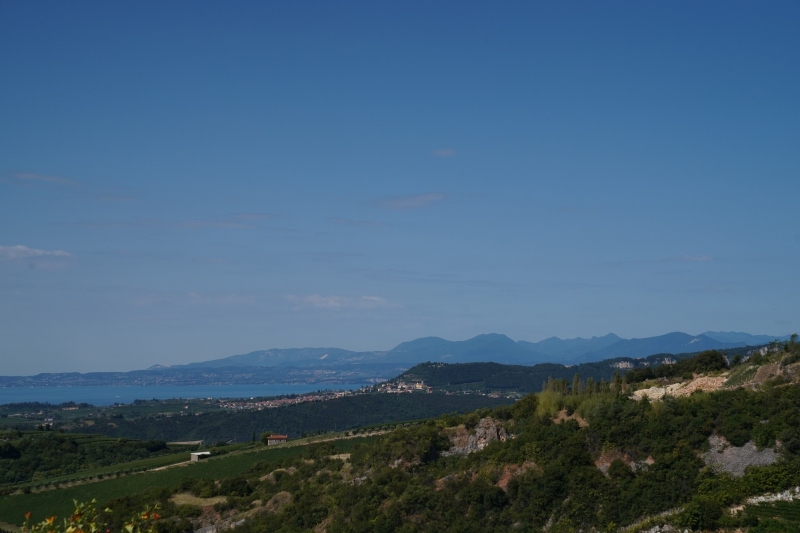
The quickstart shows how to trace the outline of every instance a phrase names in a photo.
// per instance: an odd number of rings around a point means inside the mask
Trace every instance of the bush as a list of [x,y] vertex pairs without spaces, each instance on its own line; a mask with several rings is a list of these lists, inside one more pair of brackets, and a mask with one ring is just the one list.
[[712,498],[696,498],[688,503],[684,509],[681,518],[682,525],[689,527],[693,530],[713,530],[717,528],[719,519],[722,515],[722,507],[720,503]]
[[538,394],[538,404],[536,408],[536,414],[545,417],[555,417],[561,409],[563,405],[563,398],[561,394],[557,392],[549,390],[545,390]]

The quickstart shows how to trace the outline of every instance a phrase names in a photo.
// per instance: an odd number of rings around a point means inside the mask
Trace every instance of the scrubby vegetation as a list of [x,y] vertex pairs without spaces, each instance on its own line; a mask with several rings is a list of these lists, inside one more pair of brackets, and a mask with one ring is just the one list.
[[[514,403],[464,414],[452,413],[422,422],[404,424],[370,442],[358,444],[345,456],[337,442],[320,443],[213,478],[186,477],[178,483],[108,502],[115,517],[107,522],[115,532],[132,510],[157,503],[163,510],[153,527],[160,533],[187,531],[209,523],[225,525],[246,518],[236,529],[241,533],[268,531],[326,531],[330,533],[370,531],[615,531],[638,522],[643,528],[659,521],[694,530],[799,531],[796,502],[747,503],[748,497],[800,487],[800,387],[790,373],[798,347],[795,339],[744,364],[783,365],[787,371],[753,387],[704,392],[661,401],[633,400],[628,393],[640,380],[619,375],[601,383],[580,377],[547,380],[543,393],[529,395]],[[748,443],[777,449],[778,462],[747,468],[739,478],[715,469],[703,462],[712,436],[736,447]],[[655,377],[675,379],[686,373],[725,372],[729,363],[716,352],[705,352],[675,368],[652,368]],[[452,454],[455,443],[466,435],[484,439],[472,454]],[[193,505],[190,498],[203,499],[205,507]],[[742,507],[738,514],[729,511],[736,504]],[[215,460],[223,464],[227,456]]]
[[649,379],[677,377],[690,377],[695,373],[706,373],[724,369],[728,367],[728,363],[721,351],[711,350],[702,353],[690,359],[680,360],[673,364],[659,366],[654,368],[650,367],[638,368],[630,370],[626,375],[626,381],[629,383],[635,383],[644,381]]
[[369,425],[394,423],[408,420],[428,418],[455,411],[466,412],[482,407],[499,405],[513,400],[474,395],[454,396],[439,394],[380,394],[376,393],[335,399],[323,402],[311,402],[274,409],[258,411],[236,411],[204,413],[198,416],[174,417],[150,416],[133,419],[103,420],[81,430],[115,437],[157,439],[169,441],[203,439],[209,442],[234,439],[239,442],[251,441],[254,431],[257,435],[266,430],[296,438],[309,434],[349,430]]
[[163,440],[155,440],[145,441],[107,438],[90,435],[64,434],[47,431],[22,432],[14,430],[0,431],[0,486],[30,482],[37,479],[43,482],[51,478],[126,462],[154,457],[185,450],[184,446],[170,449]]

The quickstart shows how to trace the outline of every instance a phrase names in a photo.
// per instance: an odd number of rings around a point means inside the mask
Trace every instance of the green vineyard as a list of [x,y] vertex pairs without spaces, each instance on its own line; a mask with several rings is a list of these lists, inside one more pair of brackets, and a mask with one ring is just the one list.
[[790,533],[800,531],[800,500],[795,500],[790,502],[782,501],[746,506],[745,511],[746,516],[758,519],[756,526],[755,524],[756,520],[752,520],[753,526],[748,530],[752,533]]

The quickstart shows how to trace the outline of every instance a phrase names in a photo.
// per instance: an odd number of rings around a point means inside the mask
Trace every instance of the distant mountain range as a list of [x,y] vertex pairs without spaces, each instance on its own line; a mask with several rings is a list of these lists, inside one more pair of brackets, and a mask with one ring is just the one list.
[[[725,349],[766,344],[774,340],[787,340],[789,336],[778,337],[732,332],[707,332],[694,336],[679,331],[659,336],[637,339],[625,339],[611,333],[602,337],[563,339],[552,337],[538,342],[514,341],[505,335],[493,333],[480,335],[464,341],[451,341],[436,337],[426,337],[402,343],[388,351],[373,351],[357,352],[334,348],[302,348],[262,350],[208,361],[168,367],[191,369],[257,366],[256,367],[296,368],[348,366],[361,364],[412,365],[425,361],[450,363],[491,362],[526,365],[549,362],[564,364],[576,364],[620,357],[640,358],[656,354],[671,354],[690,353],[713,349]],[[156,366],[150,370],[166,367]]]
[[261,350],[202,362],[170,366],[156,365],[144,370],[128,372],[112,372],[41,374],[34,376],[0,377],[0,387],[106,385],[175,385],[285,383],[318,383],[322,384],[365,383],[392,378],[415,365],[425,362],[461,363],[488,362],[515,365],[532,365],[544,363],[576,365],[618,358],[641,358],[658,355],[694,353],[711,349],[727,350],[748,346],[760,346],[775,340],[787,340],[790,336],[776,337],[734,332],[709,332],[694,336],[679,332],[648,338],[625,339],[611,333],[602,337],[563,339],[551,337],[538,342],[515,341],[502,334],[485,334],[463,341],[451,341],[436,337],[426,337],[402,343],[388,351],[351,351],[338,348],[301,348]]

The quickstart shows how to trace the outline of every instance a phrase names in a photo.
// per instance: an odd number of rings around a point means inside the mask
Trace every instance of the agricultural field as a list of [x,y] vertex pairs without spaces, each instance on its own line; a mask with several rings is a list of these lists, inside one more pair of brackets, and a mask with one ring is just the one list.
[[144,417],[165,416],[194,416],[205,413],[224,411],[219,399],[174,399],[154,400],[136,400],[129,404],[118,404],[106,406],[95,406],[85,403],[68,402],[57,404],[35,402],[0,404],[0,429],[34,430],[49,427],[50,429],[70,431],[83,427],[90,427],[99,421],[103,422],[119,420],[134,420]]
[[794,532],[800,523],[800,500],[795,500],[791,501],[779,501],[745,506],[744,516],[757,518],[760,523],[755,527],[750,529],[752,533],[771,533]]
[[127,470],[150,468],[180,461],[194,446],[176,444],[168,445],[165,441],[155,440],[145,441],[111,438],[103,436],[74,434],[51,431],[33,431],[5,430],[0,432],[0,494],[27,487],[36,488],[44,484],[62,483],[71,480],[117,473]]
[[[22,524],[26,512],[32,512],[32,520],[42,520],[46,514],[64,516],[73,509],[73,500],[90,501],[96,498],[100,507],[106,502],[118,498],[135,495],[154,487],[177,488],[185,478],[211,480],[239,475],[246,472],[259,462],[275,462],[283,459],[302,455],[307,444],[323,440],[319,437],[269,448],[258,445],[211,458],[201,462],[184,464],[156,471],[150,471],[82,483],[55,489],[43,490],[36,492],[8,495],[0,498],[0,522],[10,525]],[[334,441],[337,453],[349,453],[357,443],[371,442],[372,437],[359,437]],[[183,460],[189,460],[187,452]],[[334,435],[326,438],[343,437]]]

